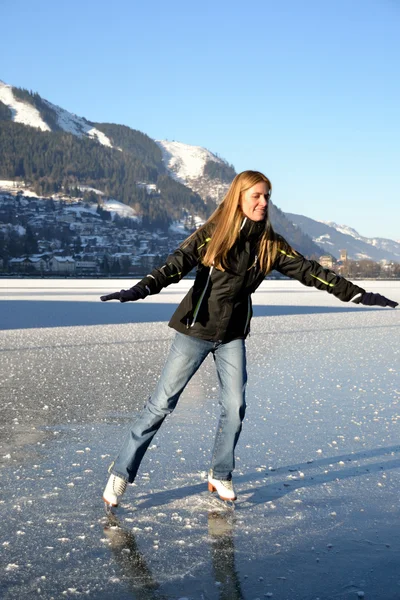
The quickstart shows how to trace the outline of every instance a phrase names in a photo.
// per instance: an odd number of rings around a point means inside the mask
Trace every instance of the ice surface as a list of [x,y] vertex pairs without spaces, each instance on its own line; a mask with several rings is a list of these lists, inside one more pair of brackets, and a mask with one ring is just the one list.
[[[98,295],[127,287],[127,280],[4,280],[0,281],[0,374],[2,385],[2,417],[0,421],[1,557],[0,597],[8,599],[82,596],[95,598],[255,600],[270,597],[279,600],[342,600],[360,597],[389,600],[400,598],[400,537],[397,525],[399,514],[400,452],[399,310],[366,308],[341,303],[331,296],[289,281],[267,281],[255,295],[251,337],[247,341],[249,381],[247,392],[248,409],[236,455],[235,483],[239,496],[234,512],[207,492],[205,482],[218,415],[218,386],[212,359],[208,358],[186,389],[174,414],[167,419],[148,450],[134,485],[129,487],[116,519],[106,520],[101,500],[107,469],[116,453],[128,423],[154,388],[174,333],[165,322],[192,282],[184,281],[138,303],[99,303]],[[399,282],[363,282],[363,286],[399,301]]]

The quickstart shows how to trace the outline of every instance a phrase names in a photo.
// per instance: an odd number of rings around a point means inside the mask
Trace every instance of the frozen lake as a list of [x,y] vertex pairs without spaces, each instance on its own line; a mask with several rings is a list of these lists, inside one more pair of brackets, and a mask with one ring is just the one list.
[[[125,280],[4,280],[0,280],[0,345],[1,358],[0,483],[1,487],[0,594],[1,599],[86,597],[95,599],[182,600],[345,600],[349,599],[400,600],[400,381],[399,374],[400,310],[361,307],[343,303],[326,294],[290,281],[266,281],[253,297],[255,315],[248,344],[247,413],[237,451],[237,467],[234,477],[239,499],[233,512],[208,493],[206,479],[218,415],[218,387],[212,359],[208,359],[186,389],[175,412],[166,420],[145,458],[135,484],[129,487],[118,513],[120,528],[106,518],[101,497],[110,463],[118,449],[130,419],[139,410],[155,385],[174,333],[165,323],[193,281],[187,280],[139,303],[100,303],[99,295],[133,285]],[[361,286],[400,302],[400,282],[361,282]]]

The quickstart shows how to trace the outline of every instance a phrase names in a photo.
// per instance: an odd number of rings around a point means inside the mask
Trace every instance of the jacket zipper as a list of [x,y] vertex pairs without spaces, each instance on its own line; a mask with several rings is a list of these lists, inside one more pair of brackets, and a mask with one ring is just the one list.
[[257,266],[258,256],[256,253],[255,258],[253,264],[248,268],[248,272],[249,271]]
[[[200,298],[195,309],[192,322],[190,325],[190,327],[193,327],[196,321],[197,316],[199,312],[203,299],[207,290],[213,268],[211,265],[210,269],[206,283]],[[190,328],[188,323],[187,328]]]

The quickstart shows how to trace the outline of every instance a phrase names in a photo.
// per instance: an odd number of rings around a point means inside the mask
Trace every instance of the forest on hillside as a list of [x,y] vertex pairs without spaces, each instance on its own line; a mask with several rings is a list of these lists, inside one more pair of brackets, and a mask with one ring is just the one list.
[[[125,142],[131,149],[125,152],[101,145],[98,141],[60,131],[52,132],[45,132],[13,122],[3,121],[0,124],[0,179],[21,180],[31,186],[38,195],[48,195],[59,192],[69,193],[81,185],[89,186],[102,191],[106,196],[114,198],[130,206],[150,221],[155,220],[169,222],[180,217],[183,209],[204,218],[208,216],[213,207],[206,205],[200,196],[168,176],[160,163],[160,156],[155,156],[142,135],[141,143],[137,148],[135,154],[132,139],[127,134]],[[137,182],[154,183],[160,192],[150,195]],[[106,134],[107,127],[103,127]]]

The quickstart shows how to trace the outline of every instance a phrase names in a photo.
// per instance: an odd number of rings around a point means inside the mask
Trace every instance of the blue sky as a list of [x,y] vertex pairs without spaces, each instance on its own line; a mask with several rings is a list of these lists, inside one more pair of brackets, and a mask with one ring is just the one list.
[[261,170],[273,181],[273,202],[283,210],[352,226],[365,236],[379,236],[400,240],[400,41],[400,3],[396,0],[247,0],[203,0],[197,3],[178,0],[148,2],[85,0],[59,3],[47,0],[1,0],[0,78],[7,83],[36,91],[52,102],[92,121],[121,123],[144,132],[156,139],[169,139],[206,147],[226,159],[238,172],[248,168]]

